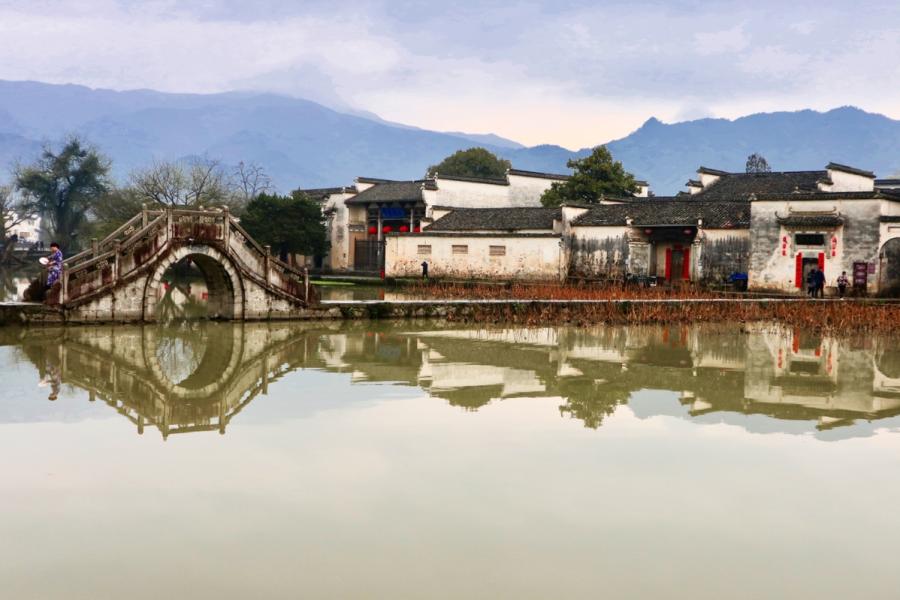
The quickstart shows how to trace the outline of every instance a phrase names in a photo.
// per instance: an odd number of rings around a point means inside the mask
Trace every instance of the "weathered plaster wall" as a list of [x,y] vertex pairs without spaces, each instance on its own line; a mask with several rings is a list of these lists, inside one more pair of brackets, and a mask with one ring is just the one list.
[[874,188],[874,179],[838,170],[830,169],[827,171],[832,183],[828,191],[835,192],[872,191]]
[[721,283],[731,274],[735,272],[747,272],[750,258],[750,230],[704,230],[700,237],[697,276],[698,280],[704,283]]
[[508,176],[509,184],[509,201],[511,206],[541,206],[540,198],[546,190],[550,188],[554,180],[510,174]]
[[497,184],[441,179],[438,173],[437,184],[438,190],[425,190],[423,197],[428,206],[446,206],[460,208],[487,208],[512,206],[509,199],[509,186],[505,184]]
[[[876,272],[869,275],[868,292],[877,293],[877,264],[878,250],[881,240],[881,227],[879,222],[880,200],[853,200],[753,202],[751,213],[751,229],[750,288],[803,293],[805,289],[796,287],[795,273],[796,255],[813,258],[821,252],[825,254],[826,289],[835,285],[835,281],[842,271],[852,274],[853,262],[875,263]],[[777,216],[787,216],[792,209],[798,212],[839,212],[845,223],[837,228],[825,227],[811,228],[783,227],[778,223]],[[795,242],[795,233],[822,233],[825,237],[825,247],[798,246]],[[832,253],[832,243],[836,244]]]
[[565,238],[568,269],[568,275],[577,277],[598,278],[624,278],[629,257],[628,227],[573,227]]
[[[555,235],[525,236],[481,235],[465,235],[442,236],[421,234],[412,236],[390,235],[386,236],[386,275],[393,277],[421,277],[421,262],[428,261],[430,276],[444,277],[503,280],[558,280],[561,275],[561,258],[560,237]],[[490,246],[505,246],[505,256],[491,256]],[[454,253],[453,246],[467,246],[466,254]],[[426,254],[420,253],[419,246],[430,246],[430,252]]]
[[331,194],[323,204],[323,212],[329,216],[328,221],[329,251],[326,265],[333,270],[345,270],[352,267],[351,258],[349,227],[351,214],[351,209],[345,203],[346,199],[352,198],[355,194],[349,193]]

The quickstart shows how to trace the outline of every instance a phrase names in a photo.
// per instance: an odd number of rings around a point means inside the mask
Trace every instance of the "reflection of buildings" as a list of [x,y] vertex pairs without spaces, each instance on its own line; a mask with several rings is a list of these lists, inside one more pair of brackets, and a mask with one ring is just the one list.
[[[101,399],[142,430],[148,425],[157,427],[165,437],[172,433],[213,430],[223,432],[232,418],[286,372],[310,368],[349,374],[352,383],[377,382],[419,387],[455,406],[474,411],[492,401],[527,397],[558,397],[560,413],[594,428],[641,389],[674,390],[683,408],[663,401],[632,405],[638,418],[673,413],[708,421],[713,414],[754,431],[790,430],[785,421],[812,422],[819,431],[900,414],[900,351],[872,339],[834,340],[771,327],[744,329],[717,326],[554,328],[437,329],[406,332],[358,324],[327,328],[293,323],[192,325],[174,329],[149,327],[83,328],[35,331],[26,338],[22,349],[44,371],[52,361],[61,372],[63,382],[89,391],[91,399]],[[755,418],[734,419],[740,415],[760,415]]]

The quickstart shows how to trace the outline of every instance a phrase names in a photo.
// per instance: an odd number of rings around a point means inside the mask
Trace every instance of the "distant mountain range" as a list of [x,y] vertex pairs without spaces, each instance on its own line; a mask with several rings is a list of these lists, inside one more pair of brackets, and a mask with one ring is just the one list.
[[[350,115],[307,100],[263,93],[171,94],[145,90],[120,92],[69,85],[0,81],[0,168],[36,158],[44,142],[54,142],[73,132],[83,136],[113,160],[114,175],[122,181],[131,170],[160,159],[175,160],[206,155],[231,165],[243,160],[263,166],[280,189],[348,185],[359,175],[403,179],[422,177],[427,167],[459,149],[480,145],[510,160],[516,168],[565,173],[567,159],[586,155],[591,149],[572,150],[552,145],[528,147],[497,135],[431,131],[389,122],[362,111]],[[602,140],[631,173],[648,181],[657,195],[677,192],[700,165],[729,170],[742,170],[748,154],[760,151],[776,170],[821,169],[829,160],[854,165],[887,176],[900,170],[900,122],[848,106],[823,113],[808,110],[753,115],[734,120],[706,119],[666,125],[653,117],[629,136],[615,141]]]

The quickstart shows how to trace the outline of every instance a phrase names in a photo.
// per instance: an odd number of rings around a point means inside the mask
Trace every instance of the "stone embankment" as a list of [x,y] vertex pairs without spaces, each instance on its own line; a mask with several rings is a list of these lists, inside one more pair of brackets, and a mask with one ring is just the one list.
[[[508,323],[535,325],[550,323],[595,324],[733,322],[773,321],[796,327],[801,331],[865,331],[900,332],[900,300],[820,300],[775,298],[771,299],[748,298],[656,299],[641,298],[606,300],[570,299],[490,299],[404,300],[392,301],[370,300],[324,302],[296,313],[290,320],[440,319],[453,322]],[[79,322],[59,310],[39,304],[19,303],[0,303],[0,324],[44,325]],[[270,320],[285,320],[281,313],[274,313]]]

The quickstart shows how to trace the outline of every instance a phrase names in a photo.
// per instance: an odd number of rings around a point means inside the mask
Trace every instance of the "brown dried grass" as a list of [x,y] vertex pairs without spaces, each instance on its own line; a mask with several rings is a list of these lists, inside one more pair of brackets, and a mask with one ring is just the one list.
[[771,322],[798,328],[803,331],[840,334],[859,333],[900,333],[900,304],[862,301],[806,301],[762,300],[758,301],[690,302],[637,302],[621,301],[584,304],[547,304],[535,303],[474,305],[466,320],[488,323],[511,323],[525,325],[544,325],[550,323],[565,323],[581,327],[599,323],[620,324],[666,324]]

